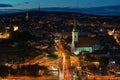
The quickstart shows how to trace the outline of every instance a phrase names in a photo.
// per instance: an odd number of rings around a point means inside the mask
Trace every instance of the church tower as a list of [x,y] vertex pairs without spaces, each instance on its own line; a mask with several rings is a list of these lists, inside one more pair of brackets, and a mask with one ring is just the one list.
[[76,28],[76,22],[74,20],[74,26],[72,32],[72,41],[71,48],[71,52],[74,53],[75,49],[75,42],[79,41],[78,40],[78,32]]
[[25,20],[28,20],[29,16],[27,11],[25,18],[27,19]]
[[40,13],[40,3],[38,9],[39,11]]

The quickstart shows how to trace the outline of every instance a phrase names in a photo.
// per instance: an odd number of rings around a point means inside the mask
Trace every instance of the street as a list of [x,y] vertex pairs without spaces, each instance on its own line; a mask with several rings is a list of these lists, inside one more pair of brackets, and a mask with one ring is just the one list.
[[10,76],[6,78],[0,78],[0,80],[56,80],[58,79],[54,79],[52,76],[46,76],[38,77],[34,77],[22,76],[16,76],[18,77],[12,76]]

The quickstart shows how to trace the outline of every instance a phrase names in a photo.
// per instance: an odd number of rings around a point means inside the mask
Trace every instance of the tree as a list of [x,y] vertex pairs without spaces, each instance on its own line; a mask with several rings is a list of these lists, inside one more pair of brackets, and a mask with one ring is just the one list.
[[9,67],[2,65],[0,65],[0,76],[2,77],[6,77],[9,73]]
[[102,67],[106,67],[107,66],[109,62],[109,58],[105,57],[101,57],[100,61],[99,59],[100,65]]
[[101,72],[102,75],[106,75],[107,73],[107,66],[109,62],[109,58],[105,57],[101,57],[100,61],[98,62],[100,62]]

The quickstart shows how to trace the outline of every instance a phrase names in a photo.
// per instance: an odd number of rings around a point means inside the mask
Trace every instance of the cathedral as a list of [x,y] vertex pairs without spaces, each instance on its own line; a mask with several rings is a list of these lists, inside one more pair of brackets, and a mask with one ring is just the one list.
[[78,30],[77,29],[75,24],[72,31],[72,37],[71,48],[71,52],[77,55],[83,51],[87,51],[87,52],[91,53],[96,50],[100,50],[101,48],[99,40],[96,40],[98,39],[88,37],[88,35],[80,35]]

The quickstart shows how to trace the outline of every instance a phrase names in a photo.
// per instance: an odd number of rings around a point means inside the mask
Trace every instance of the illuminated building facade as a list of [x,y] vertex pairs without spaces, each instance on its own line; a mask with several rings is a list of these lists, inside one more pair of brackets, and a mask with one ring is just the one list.
[[10,36],[10,34],[6,32],[5,33],[1,33],[0,31],[0,39],[8,39]]
[[96,39],[94,39],[84,35],[85,36],[80,36],[79,37],[78,32],[75,25],[72,32],[72,39],[71,48],[71,52],[77,55],[81,52],[84,51],[90,52],[90,53],[96,50],[100,50],[101,49],[100,42]]

